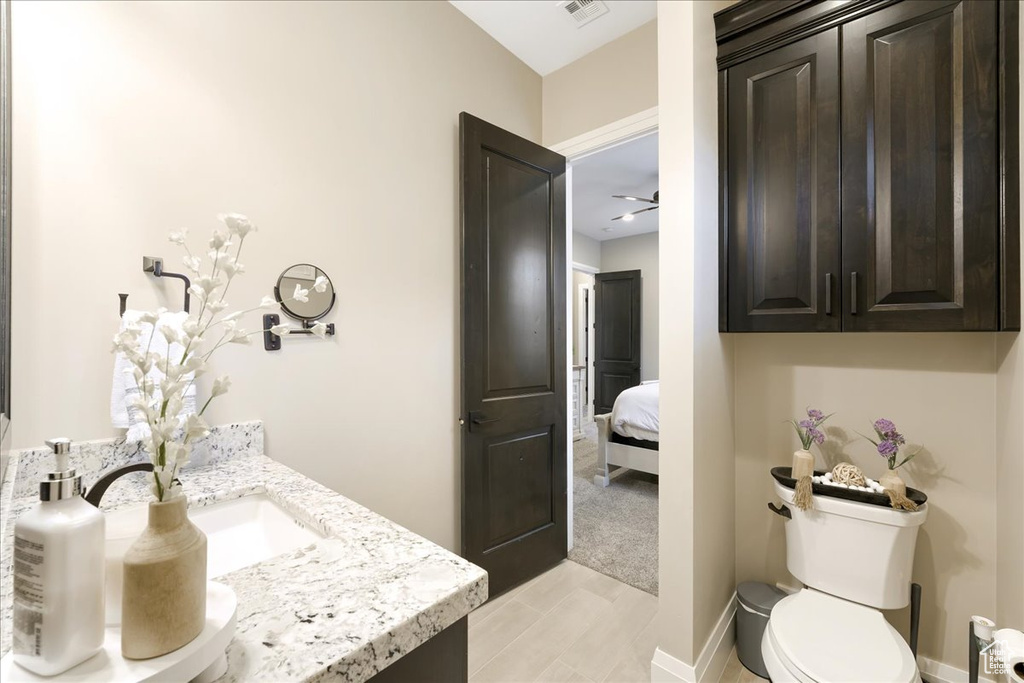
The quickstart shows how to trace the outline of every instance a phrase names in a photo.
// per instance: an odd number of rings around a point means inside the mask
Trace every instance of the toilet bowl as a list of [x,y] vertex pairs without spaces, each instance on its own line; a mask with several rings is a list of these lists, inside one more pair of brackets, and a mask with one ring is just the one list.
[[897,631],[887,622],[879,610],[806,588],[775,604],[761,643],[762,655],[771,680],[775,683],[917,683],[920,679],[913,653]]
[[775,604],[761,642],[762,657],[773,683],[915,683],[921,681],[913,652],[897,631],[886,621],[880,609],[899,609],[909,604],[912,563],[918,529],[928,516],[926,504],[913,513],[824,496],[815,496],[813,509],[803,511],[793,505],[793,490],[774,482],[776,492],[790,513],[785,522],[788,570],[806,587]]

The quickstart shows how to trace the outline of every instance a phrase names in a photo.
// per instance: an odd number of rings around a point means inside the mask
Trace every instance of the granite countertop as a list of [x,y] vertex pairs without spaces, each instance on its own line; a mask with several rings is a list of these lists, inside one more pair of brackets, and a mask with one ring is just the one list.
[[[200,459],[209,462],[182,471],[181,478],[192,508],[261,492],[297,518],[325,535],[325,540],[214,579],[233,588],[238,598],[237,629],[228,651],[228,671],[220,681],[266,680],[283,681],[339,680],[354,683],[365,681],[466,615],[487,599],[487,572],[262,454],[262,427],[258,422],[219,428],[221,437],[231,433],[225,453]],[[20,459],[24,470],[39,470],[37,451],[13,453],[0,495],[3,528],[0,584],[0,655],[11,647],[11,554],[14,519],[36,501],[37,471],[14,476]],[[107,511],[142,504],[149,496],[142,472],[120,478],[105,494],[102,508]],[[95,466],[102,461],[103,469],[140,459],[141,451],[118,443],[119,453],[83,457]],[[257,452],[238,455],[230,439],[258,429]]]

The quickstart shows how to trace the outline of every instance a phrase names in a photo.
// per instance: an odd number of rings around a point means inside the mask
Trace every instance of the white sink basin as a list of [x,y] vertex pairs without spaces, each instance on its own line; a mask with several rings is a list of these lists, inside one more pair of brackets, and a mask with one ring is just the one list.
[[[189,519],[207,535],[208,547],[207,579],[212,579],[242,568],[250,566],[323,539],[320,533],[299,521],[264,494],[257,494],[189,510]],[[142,505],[106,514],[106,551],[107,569],[106,586],[107,624],[120,623],[122,583],[122,565],[124,553],[147,526],[148,506]]]
[[295,549],[309,545],[323,539],[322,535],[296,519],[264,494],[258,494],[199,508],[190,513],[190,520],[208,536],[208,578],[213,578],[266,560]]

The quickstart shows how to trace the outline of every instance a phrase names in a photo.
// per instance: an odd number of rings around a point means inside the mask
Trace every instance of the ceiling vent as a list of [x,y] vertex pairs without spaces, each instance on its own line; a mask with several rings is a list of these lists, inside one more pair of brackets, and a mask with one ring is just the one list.
[[600,0],[566,0],[558,3],[558,7],[565,12],[572,24],[579,28],[608,13],[609,9],[605,3]]

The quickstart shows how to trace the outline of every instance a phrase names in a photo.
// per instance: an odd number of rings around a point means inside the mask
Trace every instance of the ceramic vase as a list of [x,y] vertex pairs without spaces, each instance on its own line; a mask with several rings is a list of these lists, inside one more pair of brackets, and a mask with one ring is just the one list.
[[124,555],[121,639],[122,655],[129,659],[147,659],[171,652],[189,643],[201,633],[205,624],[206,600],[207,538],[188,518],[186,497],[179,496],[169,501],[149,503],[148,526]]
[[906,484],[895,470],[889,469],[879,480],[879,484],[884,488],[891,491],[901,497],[906,497]]
[[791,477],[796,480],[800,480],[803,477],[814,477],[814,455],[807,450],[799,450],[794,452],[793,456]]

